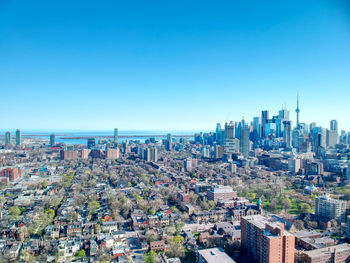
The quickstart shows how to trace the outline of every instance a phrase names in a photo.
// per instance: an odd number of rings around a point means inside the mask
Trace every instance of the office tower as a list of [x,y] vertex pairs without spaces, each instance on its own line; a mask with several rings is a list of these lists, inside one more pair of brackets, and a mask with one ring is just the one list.
[[325,149],[327,146],[327,131],[325,128],[319,127],[315,127],[317,128],[314,128],[311,134],[312,142],[312,148],[314,153],[318,154],[320,153],[320,149],[323,148]]
[[300,138],[302,135],[302,134],[301,130],[297,129],[294,129],[292,132],[292,146],[295,148],[299,149],[300,145]]
[[347,163],[346,174],[348,183],[350,183],[350,158]]
[[232,121],[229,123],[225,123],[225,139],[230,139],[235,138],[235,126],[233,122]]
[[299,120],[300,122],[299,115],[300,111],[299,104],[299,93],[297,96],[297,102],[296,115],[297,113],[296,120],[296,126],[298,129],[300,124]]
[[166,149],[166,150],[171,151],[172,149],[172,136],[169,132],[169,134],[167,134]]
[[241,242],[242,250],[248,253],[249,262],[255,262],[262,263],[266,262],[273,263],[294,263],[294,256],[295,238],[292,234],[285,230],[285,224],[274,218],[267,218],[261,215],[244,216],[241,220]]
[[329,220],[335,219],[336,220],[340,223],[344,223],[346,218],[346,202],[344,201],[339,200],[330,198],[329,195],[325,194],[324,195],[316,197],[314,201],[315,205],[315,214]]
[[16,144],[17,146],[22,144],[22,137],[21,132],[18,128],[18,130],[16,130]]
[[50,136],[50,145],[51,147],[55,146],[56,142],[55,141],[55,136],[56,135],[52,134]]
[[309,127],[310,131],[311,134],[313,130],[315,127],[316,129],[316,124],[317,123],[314,122],[310,123]]
[[222,159],[223,155],[223,147],[218,145],[216,145],[214,149],[214,158],[215,160]]
[[241,132],[240,147],[240,151],[243,155],[244,157],[248,157],[249,153],[250,144],[249,137],[250,131],[249,133],[249,128],[247,126],[243,126],[242,128],[241,126]]
[[262,111],[261,122],[261,138],[265,138],[266,137],[266,133],[265,131],[266,125],[268,122],[269,117],[269,113],[266,109],[265,111]]
[[278,117],[280,120],[284,120],[289,121],[290,114],[288,110],[287,109],[283,109],[279,111],[279,113]]
[[207,190],[207,196],[208,200],[217,201],[226,201],[231,200],[235,198],[237,198],[237,192],[235,191],[233,191],[232,187],[228,186],[219,186],[217,185],[212,187]]
[[292,157],[288,159],[288,170],[292,173],[294,174],[299,172],[299,171],[301,167],[301,159],[295,158],[296,157]]
[[96,143],[95,142],[95,138],[88,138],[87,143],[88,150],[89,149],[91,149],[95,147]]
[[338,121],[336,120],[331,120],[330,125],[330,130],[332,131],[336,131],[338,134]]
[[217,144],[222,146],[224,145],[225,133],[225,129],[224,131],[221,127],[221,124],[219,123],[218,122],[216,128],[215,139]]
[[253,128],[252,140],[255,144],[257,141],[260,137],[260,118],[258,117],[254,117],[253,120],[253,124],[252,122]]
[[229,153],[233,153],[238,151],[238,139],[235,138],[235,125],[232,121],[229,123],[225,123],[225,139],[224,144],[227,152]]
[[207,146],[201,148],[201,153],[203,158],[210,158],[210,151],[209,147],[205,147]]
[[114,131],[114,143],[117,144],[118,144],[118,128],[115,128]]
[[339,135],[337,131],[335,130],[327,130],[327,146],[331,148],[335,148],[336,144],[340,143],[339,142]]
[[10,145],[11,143],[11,133],[10,132],[6,132],[5,135],[5,144]]
[[265,137],[269,136],[273,136],[277,137],[277,127],[276,123],[271,120],[269,120],[268,123],[265,124]]
[[290,148],[291,146],[291,121],[284,121],[283,123],[284,127],[283,137],[285,144],[286,142],[286,147]]

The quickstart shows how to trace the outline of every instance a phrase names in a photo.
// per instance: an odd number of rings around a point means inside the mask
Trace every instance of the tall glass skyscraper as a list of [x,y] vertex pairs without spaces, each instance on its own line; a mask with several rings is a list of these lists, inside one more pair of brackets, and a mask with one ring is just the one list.
[[16,130],[16,144],[17,146],[22,144],[22,139],[21,132],[18,128],[18,130]]

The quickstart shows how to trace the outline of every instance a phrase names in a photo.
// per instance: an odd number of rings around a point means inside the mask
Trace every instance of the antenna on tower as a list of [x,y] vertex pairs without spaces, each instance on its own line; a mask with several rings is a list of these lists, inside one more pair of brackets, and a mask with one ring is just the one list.
[[297,128],[299,128],[299,115],[300,111],[299,104],[299,90],[297,93],[297,102],[296,115],[297,113],[296,119],[297,123],[295,124],[297,124]]

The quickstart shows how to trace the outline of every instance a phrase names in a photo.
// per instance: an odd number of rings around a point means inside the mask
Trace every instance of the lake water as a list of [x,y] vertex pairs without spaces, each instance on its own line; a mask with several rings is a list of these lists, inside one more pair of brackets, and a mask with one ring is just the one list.
[[[22,137],[26,138],[26,135],[36,135],[37,138],[49,139],[50,134],[56,134],[56,143],[75,144],[87,144],[87,139],[64,139],[70,137],[87,137],[96,138],[96,140],[105,138],[109,136],[114,136],[114,130],[102,131],[95,131],[73,130],[21,130],[22,134]],[[120,130],[118,133],[119,136],[136,136],[132,138],[118,138],[120,143],[125,140],[136,140],[145,141],[148,137],[137,137],[137,135],[147,136],[148,135],[164,135],[165,137],[157,137],[156,140],[159,140],[166,137],[166,135],[169,133],[173,135],[194,135],[195,133],[199,133],[199,131],[152,131],[124,131]],[[14,137],[15,135],[15,130],[9,130],[11,132],[11,136]],[[7,130],[0,130],[0,134],[3,135]],[[188,138],[193,140],[193,137]]]

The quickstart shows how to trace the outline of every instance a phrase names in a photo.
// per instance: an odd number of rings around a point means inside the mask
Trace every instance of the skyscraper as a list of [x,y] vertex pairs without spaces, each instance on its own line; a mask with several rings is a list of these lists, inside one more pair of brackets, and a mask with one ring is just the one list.
[[252,139],[254,142],[255,143],[258,139],[259,137],[260,139],[260,118],[258,117],[254,117],[253,120],[253,132]]
[[170,133],[168,135],[167,133],[167,137],[166,148],[169,152],[170,151],[172,150],[172,136]]
[[5,144],[10,145],[11,143],[11,133],[10,132],[6,132],[5,135]]
[[242,126],[241,129],[240,149],[240,151],[243,155],[244,157],[248,157],[249,153],[249,136],[250,132],[249,131],[249,127],[245,126]]
[[338,134],[338,121],[336,120],[331,120],[330,125],[330,130],[332,131],[336,131]]
[[50,137],[50,145],[51,147],[55,146],[56,142],[55,141],[55,134],[51,134]]
[[235,137],[235,127],[233,122],[229,122],[231,123],[225,123],[225,139],[231,139]]
[[115,128],[114,131],[114,143],[117,144],[118,144],[118,128]]
[[215,137],[216,143],[222,146],[224,145],[224,135],[225,131],[221,128],[221,124],[219,123],[217,123]]
[[266,110],[264,111],[262,111],[261,124],[261,138],[265,138],[266,136],[265,129],[266,123],[268,123],[269,116],[269,112]]
[[294,256],[295,238],[292,234],[285,230],[285,224],[274,218],[267,218],[260,215],[245,216],[241,220],[241,240],[242,250],[247,252],[249,258],[249,262],[257,262],[261,263],[265,262],[282,263],[294,263]]
[[17,146],[22,144],[22,139],[21,132],[18,128],[16,131],[16,144]]
[[283,122],[284,127],[283,136],[284,142],[286,143],[286,147],[290,148],[291,146],[291,121],[287,121],[287,120]]
[[235,138],[235,126],[233,122],[229,122],[231,123],[225,123],[225,137],[224,144],[227,151],[227,152],[232,153],[237,151],[237,147],[238,139]]

